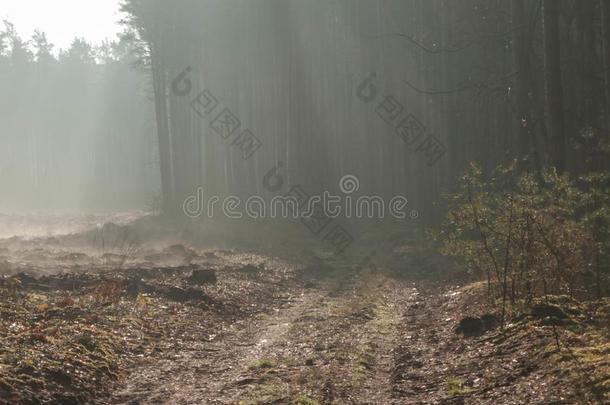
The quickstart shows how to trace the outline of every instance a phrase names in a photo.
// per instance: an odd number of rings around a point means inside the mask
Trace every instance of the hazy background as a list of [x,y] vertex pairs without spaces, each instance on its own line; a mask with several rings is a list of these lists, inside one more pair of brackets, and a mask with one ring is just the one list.
[[49,40],[59,49],[68,49],[75,37],[81,37],[92,43],[99,44],[104,40],[114,40],[122,28],[117,24],[119,17],[119,0],[90,0],[86,1],[72,0],[59,0],[50,2],[41,0],[3,0],[0,4],[0,19],[11,21],[15,26],[19,35],[25,38],[30,38],[36,29],[46,33]]
[[[62,2],[4,1],[0,14],[8,19],[0,29],[0,190],[0,210],[113,210],[158,208],[162,195],[166,212],[180,213],[183,200],[201,186],[211,195],[274,196],[263,187],[266,173],[282,161],[285,192],[299,184],[311,195],[337,191],[337,182],[346,174],[359,178],[361,195],[405,195],[424,220],[439,219],[444,209],[435,205],[441,193],[453,189],[456,177],[474,160],[488,170],[517,156],[533,169],[553,163],[577,173],[601,166],[602,158],[595,154],[595,139],[607,132],[610,101],[601,48],[591,38],[600,39],[602,21],[596,17],[597,6],[588,1],[571,8],[566,1],[548,20],[557,22],[562,38],[545,42],[538,1],[524,0],[519,14],[513,2],[468,0],[458,2],[409,0],[184,0],[176,3],[157,0],[125,0],[121,2]],[[212,129],[211,123],[225,107],[241,122],[239,130],[226,140]],[[245,160],[233,141],[247,128],[264,144],[255,154]],[[191,103],[205,88],[217,98],[218,108],[207,117],[199,117]],[[172,81],[190,65],[191,92],[183,96],[172,91]],[[426,133],[402,138],[397,127],[409,116],[420,123]],[[375,73],[375,97],[365,102],[358,94],[360,82]],[[393,117],[382,117],[388,96],[401,105]],[[431,162],[430,136],[435,138],[444,152],[441,158]],[[549,88],[564,96],[549,108]],[[551,72],[559,72],[552,83],[544,84]]]
[[54,2],[9,0],[1,3],[0,14],[4,20],[0,30],[0,128],[2,147],[0,151],[0,187],[3,191],[0,201],[0,209],[9,212],[39,210],[81,211],[122,210],[147,207],[154,203],[158,174],[153,107],[150,101],[151,90],[146,73],[136,68],[131,45],[120,39],[121,26],[118,1],[92,1],[88,2],[65,0]]

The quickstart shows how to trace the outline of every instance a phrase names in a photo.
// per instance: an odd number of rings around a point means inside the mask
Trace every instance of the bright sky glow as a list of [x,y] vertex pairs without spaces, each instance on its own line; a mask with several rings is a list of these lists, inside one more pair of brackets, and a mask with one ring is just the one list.
[[117,23],[120,18],[119,9],[119,0],[0,0],[0,19],[6,19],[13,23],[18,34],[25,39],[30,39],[35,29],[45,32],[49,41],[55,45],[54,51],[58,52],[60,48],[67,49],[75,37],[82,37],[94,44],[98,44],[105,39],[115,39],[121,28]]

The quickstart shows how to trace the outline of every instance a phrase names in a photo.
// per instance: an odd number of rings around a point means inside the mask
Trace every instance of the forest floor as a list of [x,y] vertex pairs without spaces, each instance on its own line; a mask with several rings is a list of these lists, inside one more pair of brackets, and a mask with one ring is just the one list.
[[[556,311],[516,315],[503,329],[485,301],[484,286],[479,283],[459,283],[422,277],[420,273],[368,266],[357,270],[349,266],[291,262],[259,253],[228,249],[200,249],[162,241],[130,254],[140,260],[124,261],[130,243],[123,241],[123,253],[99,253],[95,233],[88,233],[32,239],[13,238],[0,240],[0,266],[5,277],[0,280],[0,403],[217,404],[540,404],[604,403],[610,399],[610,301],[599,301],[582,304],[560,296],[544,307]],[[405,256],[404,268],[427,267],[430,260]],[[112,226],[116,241],[122,227]]]

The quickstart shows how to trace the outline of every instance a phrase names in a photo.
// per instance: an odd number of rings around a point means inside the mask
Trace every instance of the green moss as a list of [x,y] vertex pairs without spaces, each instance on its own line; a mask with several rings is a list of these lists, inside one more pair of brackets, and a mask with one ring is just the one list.
[[270,359],[260,359],[248,365],[248,369],[251,370],[263,369],[274,368],[276,365],[274,361]]
[[449,395],[453,396],[457,396],[467,394],[472,392],[475,390],[471,387],[468,387],[463,379],[455,377],[447,378],[446,385],[446,390]]
[[296,405],[319,405],[320,403],[316,400],[306,395],[302,394],[300,394],[293,400],[293,404]]
[[281,390],[278,386],[274,384],[264,383],[265,384],[258,385],[255,391],[244,398],[240,399],[237,405],[253,405],[273,403],[277,403],[282,400]]
[[363,374],[372,368],[371,367],[370,362],[366,359],[362,357],[361,357],[357,360],[355,368],[357,373]]

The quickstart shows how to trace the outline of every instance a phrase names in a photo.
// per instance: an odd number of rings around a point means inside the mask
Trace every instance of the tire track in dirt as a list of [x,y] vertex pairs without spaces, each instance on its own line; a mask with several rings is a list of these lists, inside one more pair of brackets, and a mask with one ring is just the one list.
[[394,348],[398,344],[400,324],[403,320],[403,305],[415,291],[414,287],[378,274],[367,273],[317,281],[312,288],[288,287],[280,295],[281,304],[271,302],[269,311],[231,323],[220,323],[216,331],[206,332],[214,338],[186,347],[167,348],[165,353],[134,370],[121,391],[115,394],[112,403],[165,403],[182,404],[191,403],[224,404],[290,403],[294,401],[316,400],[320,403],[393,403],[392,376],[394,365]]
[[243,386],[257,382],[244,375],[245,365],[249,364],[271,339],[274,335],[283,333],[284,321],[300,311],[309,299],[315,298],[316,292],[296,294],[284,293],[281,306],[272,309],[268,314],[262,313],[252,317],[231,322],[220,321],[213,332],[209,330],[203,333],[199,342],[179,347],[169,347],[159,356],[144,363],[132,371],[120,391],[115,393],[111,403],[123,404],[140,403],[165,403],[178,404],[195,403],[218,404],[232,403],[231,396]]

